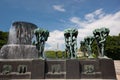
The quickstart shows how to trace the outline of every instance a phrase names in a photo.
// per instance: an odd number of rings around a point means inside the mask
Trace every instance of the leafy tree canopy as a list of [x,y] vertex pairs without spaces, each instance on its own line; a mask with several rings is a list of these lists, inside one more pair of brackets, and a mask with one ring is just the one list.
[[8,32],[6,32],[0,31],[0,50],[1,48],[4,44],[7,44],[8,36]]
[[[120,34],[117,36],[108,36],[106,40],[105,47],[105,55],[108,56],[108,57],[113,59],[114,60],[120,60]],[[92,49],[93,53],[96,53],[94,54],[98,55],[97,46],[97,44],[95,40],[94,41],[92,45]],[[85,50],[83,48],[85,47],[81,46],[80,49],[83,50]]]

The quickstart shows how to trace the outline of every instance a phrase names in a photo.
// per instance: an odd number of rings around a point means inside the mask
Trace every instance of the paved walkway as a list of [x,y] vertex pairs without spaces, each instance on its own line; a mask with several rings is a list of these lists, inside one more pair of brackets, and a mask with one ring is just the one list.
[[120,60],[115,60],[114,62],[116,74],[117,80],[120,80]]

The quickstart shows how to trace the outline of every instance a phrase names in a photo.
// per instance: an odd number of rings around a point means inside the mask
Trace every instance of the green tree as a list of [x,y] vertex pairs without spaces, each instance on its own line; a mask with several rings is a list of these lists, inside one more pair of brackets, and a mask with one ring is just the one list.
[[117,36],[108,36],[106,43],[105,52],[106,56],[107,56],[115,60],[120,60],[120,34]]
[[[114,60],[120,60],[120,34],[117,36],[108,36],[105,43],[105,55],[108,56],[108,57],[113,59]],[[92,49],[93,53],[95,53],[97,56],[98,54],[96,41],[94,41],[92,45]]]
[[8,32],[6,32],[0,31],[0,50],[2,46],[6,44],[7,44],[8,36]]
[[45,56],[48,58],[56,58],[55,51],[45,51]]
[[[108,36],[105,43],[105,55],[108,56],[108,57],[113,59],[114,60],[120,60],[120,34],[117,36]],[[96,54],[97,57],[98,55],[98,53],[97,44],[95,40],[94,41],[92,45],[92,53]],[[83,47],[83,46],[81,46],[80,48],[82,51]]]
[[47,58],[59,58],[66,57],[66,55],[64,51],[60,51],[59,49],[59,51],[55,51],[51,50],[52,51],[45,51],[45,54]]

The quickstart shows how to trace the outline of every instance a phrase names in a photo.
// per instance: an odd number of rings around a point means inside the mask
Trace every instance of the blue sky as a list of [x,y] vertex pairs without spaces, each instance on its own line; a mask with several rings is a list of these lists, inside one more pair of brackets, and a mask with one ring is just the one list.
[[111,32],[110,35],[118,35],[119,31],[120,33],[120,27],[119,29],[120,23],[120,0],[0,0],[0,30],[5,31],[9,31],[10,25],[11,27],[12,22],[17,21],[24,21],[33,23],[40,27],[47,29],[50,31],[50,37],[46,43],[47,47],[47,49],[54,49],[55,45],[58,43],[60,47],[60,49],[62,49],[64,44],[64,38],[63,33],[64,29],[71,27],[74,27],[78,29],[79,30],[78,41],[83,40],[84,37],[88,35],[92,35],[92,30],[96,28],[102,27],[106,27],[110,28]]
[[[67,27],[71,27],[68,25],[66,24],[71,24],[68,19],[74,16],[80,17],[82,20],[85,14],[86,14],[94,11],[101,8],[102,9],[107,13],[114,13],[119,10],[120,10],[120,0],[0,0],[0,30],[7,31],[8,31],[12,23],[12,22],[17,21],[24,21],[31,22],[39,26],[39,27],[43,27],[51,31],[57,29],[62,30],[66,28]],[[56,4],[56,7],[60,7],[64,9],[64,11],[62,11],[53,8]]]

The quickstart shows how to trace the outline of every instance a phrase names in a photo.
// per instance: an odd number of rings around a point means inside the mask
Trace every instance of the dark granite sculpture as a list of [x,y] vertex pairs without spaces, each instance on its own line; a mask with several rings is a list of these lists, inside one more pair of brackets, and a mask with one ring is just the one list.
[[9,37],[8,44],[5,45],[1,48],[0,53],[0,58],[5,59],[19,59],[34,58],[38,58],[38,51],[35,46],[32,45],[32,39],[34,35],[33,31],[37,28],[37,26],[31,23],[25,22],[15,22],[12,24],[12,28],[11,26],[9,33]]
[[73,28],[69,28],[71,29],[67,29],[64,31],[65,43],[66,47],[66,51],[69,55],[68,58],[72,58],[70,59],[76,58],[77,46],[77,40],[78,30]]
[[99,57],[105,57],[104,52],[104,48],[106,39],[109,33],[110,32],[108,28],[102,28],[98,29],[95,29],[93,32],[95,39],[97,43],[98,49]]
[[49,36],[49,31],[41,28],[38,28],[34,30],[34,33],[36,37],[36,42],[35,40],[33,44],[35,44],[37,49],[38,49],[39,53],[38,52],[38,56],[44,58],[44,54],[43,53],[45,44],[45,40],[46,42]]
[[28,44],[28,45],[32,44],[32,39],[34,35],[33,31],[34,31],[35,28],[36,30],[37,26],[36,25],[31,23],[25,22],[15,22],[12,24],[12,28],[11,26],[9,33],[9,37],[8,44],[26,44],[24,45]]

